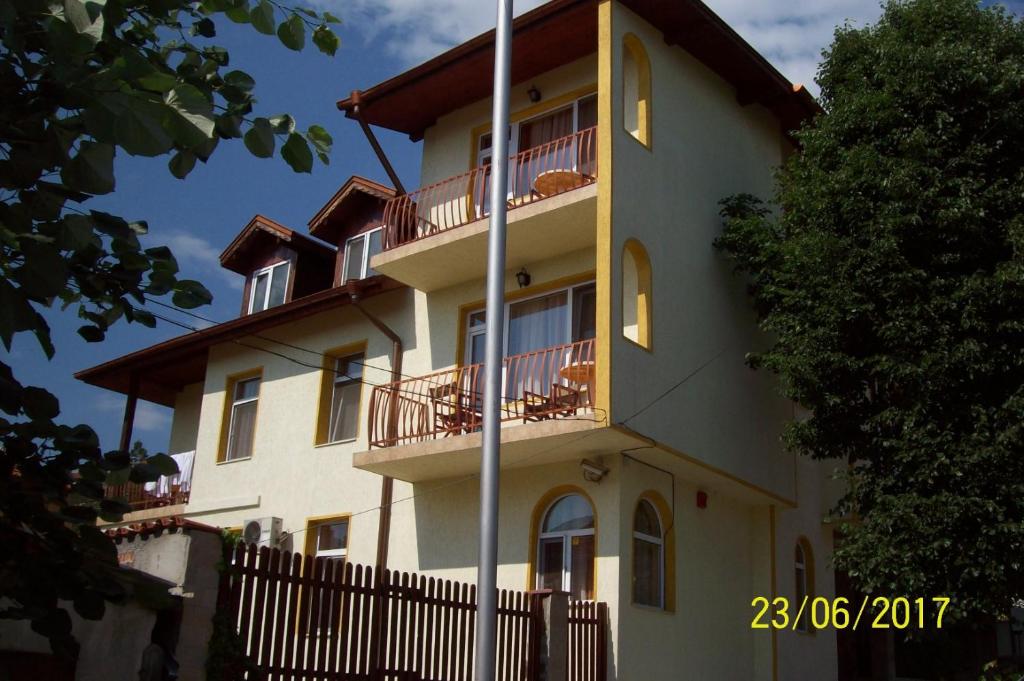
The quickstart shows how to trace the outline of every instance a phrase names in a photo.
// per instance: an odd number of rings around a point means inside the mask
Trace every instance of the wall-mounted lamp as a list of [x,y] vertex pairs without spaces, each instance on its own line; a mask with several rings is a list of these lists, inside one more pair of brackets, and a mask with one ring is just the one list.
[[540,101],[542,96],[540,91],[535,85],[531,85],[527,92],[530,102],[536,103]]
[[531,283],[531,276],[527,271],[525,267],[523,267],[515,274],[519,287],[523,288],[527,286]]
[[591,482],[599,483],[609,472],[608,468],[596,462],[587,459],[583,459],[580,464],[582,470],[584,479]]

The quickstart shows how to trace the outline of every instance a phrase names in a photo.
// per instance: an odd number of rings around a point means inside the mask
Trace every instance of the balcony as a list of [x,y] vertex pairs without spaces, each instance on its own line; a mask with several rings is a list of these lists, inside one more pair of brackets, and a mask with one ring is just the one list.
[[165,515],[177,509],[167,508],[187,504],[189,499],[194,462],[194,451],[172,455],[179,468],[179,473],[172,476],[162,476],[156,481],[144,483],[129,482],[116,485],[108,485],[105,489],[105,497],[125,501],[132,509],[130,516],[126,515],[124,520],[140,520],[153,514],[139,512],[155,510],[156,515]]
[[[474,364],[374,387],[369,406],[369,451],[355,453],[354,466],[411,482],[448,477],[478,471],[481,441],[483,390],[483,364]],[[606,426],[594,409],[595,359],[594,340],[585,340],[504,358],[502,370],[503,396],[500,413],[503,466],[534,465],[583,457],[634,443]]]
[[[370,265],[377,271],[426,292],[484,276],[488,222],[491,204],[490,189],[491,164],[487,164],[388,201],[384,210],[383,252],[375,256]],[[592,246],[595,242],[597,158],[595,126],[513,155],[508,160],[509,175],[507,260],[510,268]],[[453,268],[451,262],[459,262],[461,267]]]

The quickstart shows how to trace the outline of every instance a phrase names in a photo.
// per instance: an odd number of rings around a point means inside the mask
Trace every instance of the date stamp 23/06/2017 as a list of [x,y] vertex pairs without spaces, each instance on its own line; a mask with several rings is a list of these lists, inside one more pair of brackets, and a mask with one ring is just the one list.
[[767,629],[803,631],[828,628],[841,629],[864,627],[873,629],[942,628],[943,615],[950,602],[948,597],[919,598],[867,596],[858,604],[844,597],[830,598],[806,596],[798,603],[783,597],[771,599],[761,596],[755,597],[751,603],[754,613],[751,625],[752,629]]

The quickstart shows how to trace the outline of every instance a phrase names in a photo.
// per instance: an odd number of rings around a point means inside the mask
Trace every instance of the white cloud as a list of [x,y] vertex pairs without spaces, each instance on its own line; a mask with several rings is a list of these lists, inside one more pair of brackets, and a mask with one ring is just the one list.
[[[137,431],[164,431],[171,425],[172,409],[144,401],[137,402],[133,428]],[[105,393],[95,399],[94,406],[100,411],[118,414],[123,414],[126,399],[120,395]]]
[[201,281],[207,281],[213,277],[218,277],[232,289],[241,290],[242,286],[242,278],[235,273],[221,267],[219,258],[220,250],[214,247],[211,243],[200,237],[181,231],[176,230],[161,235],[162,243],[168,246],[174,254],[180,268],[182,276],[195,278]]
[[[816,93],[818,89],[813,84],[821,52],[831,41],[835,27],[849,20],[856,26],[872,22],[880,15],[880,0],[707,0],[710,7],[792,81],[805,84]],[[410,67],[493,27],[495,20],[495,3],[490,0],[364,0],[319,0],[320,4],[341,12],[346,23],[359,30],[367,42],[381,47]],[[541,4],[543,0],[524,0],[514,4],[516,13],[520,14]]]

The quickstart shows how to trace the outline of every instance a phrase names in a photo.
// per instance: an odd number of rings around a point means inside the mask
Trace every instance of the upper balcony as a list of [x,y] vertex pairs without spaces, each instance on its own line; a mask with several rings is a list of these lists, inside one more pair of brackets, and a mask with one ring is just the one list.
[[[389,200],[384,211],[383,252],[374,256],[371,263],[374,270],[421,290],[430,291],[485,276],[488,222],[492,202],[490,183],[492,164],[488,162],[463,173]],[[510,268],[585,248],[596,243],[597,126],[593,126],[527,149],[508,158],[508,212],[507,263]]]

